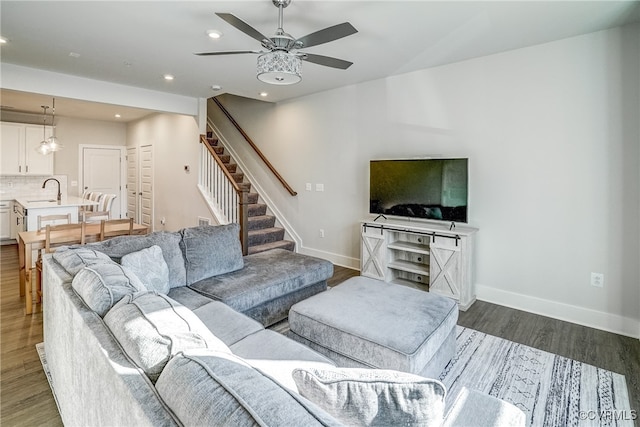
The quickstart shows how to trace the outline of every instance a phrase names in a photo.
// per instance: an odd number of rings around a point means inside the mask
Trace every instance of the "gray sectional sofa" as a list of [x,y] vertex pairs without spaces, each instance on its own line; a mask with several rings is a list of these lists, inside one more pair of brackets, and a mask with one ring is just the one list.
[[398,371],[338,368],[333,361],[307,347],[265,327],[285,317],[291,304],[326,289],[326,279],[332,275],[332,265],[324,260],[279,250],[241,257],[237,225],[186,228],[176,233],[159,232],[144,236],[116,238],[99,243],[61,249],[43,257],[44,336],[46,356],[63,423],[68,426],[102,425],[117,426],[233,426],[448,425],[524,425],[524,414],[510,404],[470,390],[446,402],[451,408],[445,417],[445,389],[441,382]]

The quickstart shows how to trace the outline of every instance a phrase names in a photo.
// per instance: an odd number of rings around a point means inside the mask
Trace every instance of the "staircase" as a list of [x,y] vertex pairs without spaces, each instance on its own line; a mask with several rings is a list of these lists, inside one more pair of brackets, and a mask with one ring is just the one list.
[[208,132],[206,138],[208,143],[223,162],[227,170],[238,184],[249,190],[248,197],[249,204],[247,208],[248,216],[248,253],[252,254],[266,251],[271,249],[280,248],[292,251],[295,249],[295,242],[284,239],[285,233],[284,229],[276,226],[276,217],[267,213],[267,205],[260,202],[258,193],[251,192],[251,184],[240,170],[229,154],[225,154],[225,149],[213,135],[212,132]]

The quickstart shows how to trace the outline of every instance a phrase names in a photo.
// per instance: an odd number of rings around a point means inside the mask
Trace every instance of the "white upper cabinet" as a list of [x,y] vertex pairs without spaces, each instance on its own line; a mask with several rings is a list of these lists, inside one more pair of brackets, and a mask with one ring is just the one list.
[[53,175],[53,154],[41,155],[35,151],[42,140],[52,135],[52,129],[49,125],[45,127],[36,125],[15,123],[2,122],[0,125],[1,130],[0,149],[0,175]]

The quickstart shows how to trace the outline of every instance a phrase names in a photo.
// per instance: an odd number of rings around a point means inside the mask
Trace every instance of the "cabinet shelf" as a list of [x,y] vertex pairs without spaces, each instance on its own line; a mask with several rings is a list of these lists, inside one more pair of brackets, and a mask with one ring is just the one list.
[[429,255],[429,246],[422,244],[403,241],[396,241],[389,244],[387,248],[392,249],[399,250],[414,253]]
[[397,278],[393,279],[390,283],[404,286],[428,292],[429,288],[428,284],[419,283],[412,280],[401,278]]
[[403,260],[394,260],[388,264],[388,268],[396,270],[405,271],[411,273],[419,274],[427,276],[429,275],[429,265],[421,264]]

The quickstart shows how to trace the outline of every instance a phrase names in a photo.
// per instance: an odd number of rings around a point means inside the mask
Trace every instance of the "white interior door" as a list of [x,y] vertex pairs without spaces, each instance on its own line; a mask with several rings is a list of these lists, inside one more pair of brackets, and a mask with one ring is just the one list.
[[137,147],[127,147],[127,154],[127,215],[128,218],[134,218],[134,222],[138,222],[140,217],[138,199],[138,160]]
[[153,230],[153,149],[152,145],[142,145],[140,148],[140,189],[139,193],[140,197],[140,210],[141,214],[140,219],[140,223],[148,226],[150,230]]
[[107,194],[116,194],[117,196],[114,200],[111,211],[111,217],[115,219],[123,217],[123,198],[122,191],[123,187],[122,183],[124,174],[122,158],[124,157],[124,147],[92,146],[80,146],[81,152],[81,165],[82,189],[88,189],[92,191],[98,191]]

